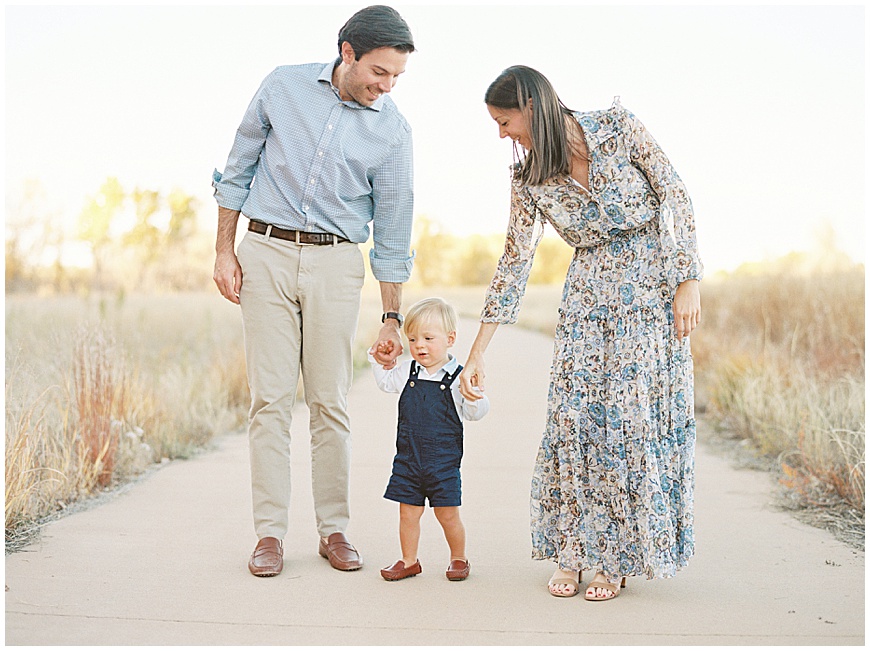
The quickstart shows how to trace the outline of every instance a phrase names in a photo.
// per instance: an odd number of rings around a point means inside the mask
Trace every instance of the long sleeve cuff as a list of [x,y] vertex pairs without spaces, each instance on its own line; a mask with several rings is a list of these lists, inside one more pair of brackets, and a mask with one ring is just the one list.
[[381,258],[375,255],[374,248],[370,252],[370,263],[373,275],[378,281],[394,283],[404,283],[408,281],[410,277],[416,252],[412,251],[410,256],[404,259],[391,259]]
[[481,419],[488,414],[490,407],[489,397],[482,395],[481,399],[476,401],[471,401],[462,399],[462,418],[466,421],[476,421]]
[[675,281],[677,285],[689,279],[700,280],[704,277],[704,267],[699,257],[683,252],[678,252],[674,263],[675,275]]
[[223,180],[223,176],[216,168],[213,173],[212,184],[215,190],[214,194],[217,204],[222,207],[227,209],[241,211],[242,208],[249,195],[249,189],[241,188]]
[[367,351],[367,357],[372,369],[376,383],[379,389],[388,393],[400,393],[404,385],[406,378],[403,378],[399,370],[401,366],[398,364],[390,369],[386,369],[375,359],[372,348]]

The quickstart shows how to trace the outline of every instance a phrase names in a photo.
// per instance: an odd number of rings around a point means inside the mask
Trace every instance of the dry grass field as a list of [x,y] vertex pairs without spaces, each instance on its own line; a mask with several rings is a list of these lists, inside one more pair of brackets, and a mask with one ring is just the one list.
[[[5,511],[7,551],[24,542],[39,525],[79,500],[126,481],[164,459],[184,458],[205,446],[214,435],[243,425],[248,405],[240,312],[215,292],[105,298],[6,296],[6,370]],[[863,547],[864,469],[864,268],[857,269],[813,276],[771,273],[734,275],[706,280],[702,286],[703,321],[692,342],[696,371],[698,412],[720,435],[743,440],[759,455],[777,461],[786,494],[794,507],[844,522]],[[531,284],[525,297],[519,325],[548,333],[554,332],[561,287]],[[414,288],[406,287],[404,305],[438,294],[453,303],[464,317],[477,318],[484,297],[485,287]],[[364,290],[356,363],[365,366],[365,349],[376,334],[381,305],[374,282]]]
[[90,299],[73,296],[45,298],[11,295],[6,297],[6,374],[5,507],[7,548],[45,518],[61,511],[77,500],[135,476],[151,464],[165,459],[184,458],[203,446],[216,434],[242,425],[248,401],[239,311],[218,296],[199,294],[175,294],[166,296]]
[[721,435],[745,441],[759,454],[775,462],[781,474],[784,505],[829,528],[855,545],[864,547],[865,464],[865,323],[864,268],[858,266],[848,269],[804,274],[768,272],[740,274],[705,282],[703,294],[704,320],[692,343],[699,388],[699,402]]

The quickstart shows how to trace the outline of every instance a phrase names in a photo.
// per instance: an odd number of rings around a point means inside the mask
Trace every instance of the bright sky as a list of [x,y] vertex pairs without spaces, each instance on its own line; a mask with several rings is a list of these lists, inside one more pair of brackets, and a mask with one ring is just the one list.
[[[500,139],[481,99],[486,88],[502,69],[513,64],[531,65],[547,75],[566,104],[576,110],[607,108],[615,95],[645,123],[667,153],[688,187],[695,206],[701,254],[708,270],[731,269],[744,262],[812,248],[822,222],[831,222],[840,247],[857,260],[864,261],[865,167],[865,10],[863,6],[638,6],[426,5],[393,3],[409,23],[418,48],[392,95],[414,130],[416,213],[429,216],[457,234],[504,232],[507,219],[511,142]],[[216,212],[210,181],[213,168],[223,169],[238,123],[259,82],[277,65],[333,60],[338,29],[362,5],[280,5],[260,6],[6,6],[6,204],[28,178],[42,181],[59,215],[71,228],[84,204],[108,176],[117,176],[127,189],[182,190],[200,197],[202,222],[210,228]]]

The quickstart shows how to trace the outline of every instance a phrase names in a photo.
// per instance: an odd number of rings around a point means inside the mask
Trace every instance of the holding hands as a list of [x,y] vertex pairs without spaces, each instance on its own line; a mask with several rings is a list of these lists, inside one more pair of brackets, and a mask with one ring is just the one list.
[[401,337],[397,326],[390,324],[385,324],[381,329],[377,340],[371,348],[372,353],[377,363],[382,365],[387,371],[396,365],[399,356],[403,353],[403,347],[401,341]]
[[460,392],[465,399],[473,402],[483,397],[485,373],[484,353],[488,346],[498,326],[498,323],[481,323],[478,334],[472,346],[465,365],[459,378],[460,382]]
[[473,402],[483,398],[485,372],[484,374],[484,362],[482,354],[469,357],[459,378],[460,382],[460,392],[465,399]]

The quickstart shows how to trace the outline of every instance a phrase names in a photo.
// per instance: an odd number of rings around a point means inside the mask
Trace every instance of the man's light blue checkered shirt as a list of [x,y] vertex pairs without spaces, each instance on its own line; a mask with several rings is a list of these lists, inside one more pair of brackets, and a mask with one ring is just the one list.
[[379,281],[400,283],[409,280],[414,256],[409,254],[413,207],[412,137],[410,127],[389,96],[383,95],[369,108],[352,101],[342,101],[330,78],[337,62],[277,67],[263,82],[249,106],[240,125],[223,174],[214,170],[213,181],[217,203],[224,208],[241,211],[247,217],[288,229],[335,234],[357,243],[367,242],[372,221],[374,245],[370,255],[372,272]]

